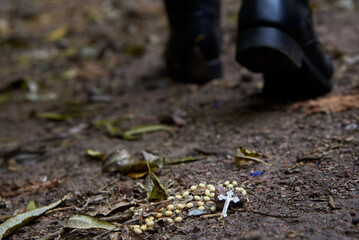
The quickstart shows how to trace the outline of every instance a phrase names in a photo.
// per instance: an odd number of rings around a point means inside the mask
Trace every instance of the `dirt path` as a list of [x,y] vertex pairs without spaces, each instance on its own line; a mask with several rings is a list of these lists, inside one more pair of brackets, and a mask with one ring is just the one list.
[[[58,200],[62,194],[70,193],[69,197],[62,205],[13,233],[8,239],[111,239],[239,239],[357,239],[359,235],[359,153],[359,7],[347,10],[340,9],[336,1],[312,0],[318,35],[335,64],[335,87],[329,95],[311,101],[278,103],[263,99],[258,95],[263,84],[260,75],[253,74],[237,65],[234,59],[236,17],[239,1],[223,0],[223,58],[225,78],[203,86],[176,84],[160,74],[163,64],[162,53],[167,37],[166,21],[160,0],[114,1],[87,0],[85,5],[82,1],[37,1],[13,0],[3,1],[0,15],[0,224],[9,216],[23,212],[32,199],[41,207]],[[243,207],[230,208],[228,218],[220,219],[216,216],[188,217],[184,210],[180,215],[184,218],[181,223],[168,224],[161,220],[138,236],[128,226],[138,223],[130,220],[116,220],[117,225],[122,223],[120,232],[108,233],[104,230],[81,230],[62,227],[72,213],[92,214],[100,218],[127,212],[129,207],[109,213],[108,209],[119,204],[132,203],[137,207],[147,203],[143,179],[134,179],[119,173],[101,173],[101,161],[84,156],[86,148],[109,154],[119,149],[126,149],[134,160],[140,158],[144,149],[171,160],[189,156],[201,158],[197,161],[165,166],[155,171],[171,195],[182,192],[192,185],[202,182],[217,185],[229,180],[235,181],[247,191],[249,202]],[[94,127],[102,120],[118,120],[116,127],[122,130],[141,125],[166,123],[172,126],[172,133],[156,132],[145,134],[141,139],[130,141],[110,136],[105,127]],[[260,158],[273,165],[248,163],[240,166],[234,165],[234,156],[239,146],[259,152]],[[254,171],[261,175],[252,177]]]

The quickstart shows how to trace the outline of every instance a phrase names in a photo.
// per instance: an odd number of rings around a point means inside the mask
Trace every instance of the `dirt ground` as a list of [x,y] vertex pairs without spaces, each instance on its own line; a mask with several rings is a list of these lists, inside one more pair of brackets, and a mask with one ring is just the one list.
[[[346,1],[312,0],[316,28],[319,38],[335,65],[334,88],[332,92],[317,99],[298,102],[277,102],[262,98],[260,92],[263,85],[261,75],[251,73],[237,64],[234,59],[237,13],[241,1],[222,0],[223,54],[224,78],[202,86],[175,83],[162,74],[164,65],[162,56],[168,33],[162,0],[90,0],[84,1],[60,0],[2,0],[0,15],[0,224],[13,215],[24,212],[29,202],[33,200],[41,207],[56,201],[69,192],[69,197],[59,206],[12,233],[7,239],[269,239],[359,239],[359,233],[359,43],[359,1],[355,7],[339,5]],[[183,211],[183,222],[170,224],[156,221],[154,227],[138,235],[131,230],[131,219],[113,221],[121,229],[116,232],[98,229],[76,229],[62,227],[73,213],[91,214],[99,219],[128,211],[130,205],[142,206],[147,204],[144,178],[134,179],[120,173],[103,173],[101,160],[91,159],[85,154],[86,148],[108,154],[120,149],[126,149],[134,160],[139,159],[144,149],[169,159],[200,156],[200,160],[173,165],[166,165],[155,173],[173,195],[201,182],[217,185],[227,180],[234,180],[247,191],[249,201],[241,207],[230,207],[227,219],[220,218],[219,214],[190,217]],[[98,122],[118,119],[116,127],[124,131],[134,126],[164,123],[173,125],[171,133],[161,131],[144,134],[141,139],[131,141],[111,136],[104,127],[95,127]],[[268,163],[274,165],[248,163],[238,166],[233,163],[238,146],[254,150]],[[119,203],[126,205],[111,212],[106,210]],[[264,173],[257,177],[250,173],[257,172]]]

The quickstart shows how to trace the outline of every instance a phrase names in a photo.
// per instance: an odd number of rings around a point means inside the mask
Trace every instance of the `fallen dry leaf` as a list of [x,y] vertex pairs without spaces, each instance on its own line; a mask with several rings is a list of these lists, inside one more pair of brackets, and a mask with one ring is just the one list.
[[359,94],[355,94],[357,95],[340,95],[323,98],[315,99],[317,100],[309,100],[311,101],[297,103],[292,106],[295,108],[300,108],[305,110],[308,115],[314,114],[315,113],[329,111],[333,113],[335,113],[343,111],[350,109],[359,108]]

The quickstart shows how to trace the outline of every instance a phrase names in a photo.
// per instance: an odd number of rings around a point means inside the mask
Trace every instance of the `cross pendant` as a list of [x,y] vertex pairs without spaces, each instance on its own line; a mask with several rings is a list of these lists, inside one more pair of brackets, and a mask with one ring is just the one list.
[[236,203],[240,200],[239,199],[238,197],[232,197],[233,195],[233,190],[231,190],[227,192],[227,196],[222,195],[222,194],[218,196],[218,199],[221,200],[225,200],[225,201],[222,213],[220,214],[224,217],[227,217],[227,213],[229,205],[231,201],[235,203]]

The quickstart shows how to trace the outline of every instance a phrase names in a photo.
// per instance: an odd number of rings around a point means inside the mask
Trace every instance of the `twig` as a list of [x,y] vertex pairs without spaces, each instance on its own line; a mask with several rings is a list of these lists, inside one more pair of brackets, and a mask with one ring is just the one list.
[[0,221],[4,221],[17,215],[8,215],[6,216],[0,216]]
[[63,233],[64,232],[64,228],[63,228],[59,230],[54,233],[52,233],[44,237],[40,238],[40,240],[46,240],[55,239],[55,237]]
[[242,158],[248,160],[256,161],[257,162],[262,163],[269,166],[273,166],[273,164],[269,163],[268,163],[265,161],[258,158],[251,157],[247,156],[238,156],[238,158]]
[[48,214],[52,214],[50,213],[61,211],[76,208],[73,206],[67,206],[69,207],[58,208],[47,211],[46,214],[47,215]]

